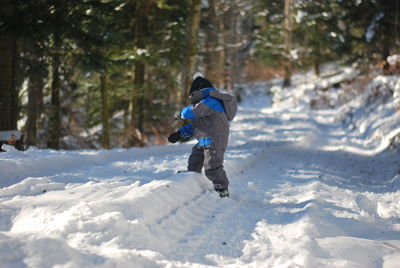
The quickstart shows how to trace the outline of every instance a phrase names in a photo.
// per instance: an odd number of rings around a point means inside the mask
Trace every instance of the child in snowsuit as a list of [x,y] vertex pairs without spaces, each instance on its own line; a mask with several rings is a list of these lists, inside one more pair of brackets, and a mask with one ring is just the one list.
[[190,89],[189,96],[192,104],[182,109],[176,116],[182,119],[189,119],[193,122],[182,127],[168,137],[169,142],[173,143],[193,137],[198,138],[198,143],[192,148],[192,152],[188,161],[188,171],[192,171],[200,173],[204,165],[205,174],[212,182],[215,189],[221,197],[225,197],[229,196],[228,188],[229,182],[225,171],[223,167],[224,153],[228,143],[229,129],[229,120],[233,119],[232,114],[228,121],[228,115],[225,107],[229,108],[222,99],[229,100],[233,103],[234,113],[236,113],[236,100],[230,95],[219,93],[213,86],[210,81],[203,77],[200,73],[196,73]]

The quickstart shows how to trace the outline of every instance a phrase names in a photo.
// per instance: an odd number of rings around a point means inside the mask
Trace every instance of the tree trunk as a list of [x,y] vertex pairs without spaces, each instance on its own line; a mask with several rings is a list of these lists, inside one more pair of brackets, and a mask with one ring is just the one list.
[[102,145],[104,149],[110,149],[110,131],[109,116],[110,112],[109,107],[109,100],[107,82],[107,77],[105,73],[102,73],[100,76],[101,102],[102,100],[102,124],[103,128],[102,139]]
[[191,10],[188,17],[187,22],[186,47],[185,57],[184,59],[182,75],[182,84],[181,97],[181,105],[186,106],[189,102],[188,93],[192,80],[192,75],[195,71],[197,50],[198,34],[200,24],[201,8],[201,0],[192,0],[191,5]]
[[226,88],[232,88],[234,84],[243,83],[246,77],[245,72],[246,59],[248,58],[250,45],[252,41],[252,21],[251,14],[247,13],[250,11],[244,11],[244,3],[239,1],[234,1],[233,3],[225,2],[226,3],[230,3],[230,8],[225,11],[224,18],[225,25],[224,23],[225,30],[224,38],[226,50],[225,51],[225,79],[224,83]]
[[[40,111],[39,107],[40,99],[44,85],[44,81],[42,77],[36,72],[32,72],[29,79],[28,94],[28,112],[26,124],[25,129],[26,127],[26,138],[25,145],[29,146],[33,145],[34,147],[37,143],[37,126],[38,120],[40,116]],[[38,65],[36,68],[40,68]]]
[[395,32],[394,31],[394,24],[392,27],[392,24],[384,21],[383,23],[382,21],[382,32],[381,30],[382,37],[382,41],[381,45],[382,49],[382,60],[387,60],[387,57],[391,55],[391,49],[393,45],[396,41],[395,40],[395,35],[394,37],[391,33]]
[[209,25],[207,28],[207,37],[206,48],[207,52],[206,59],[206,69],[205,74],[208,79],[211,80],[214,85],[219,88],[222,88],[224,84],[225,51],[223,36],[224,32],[223,17],[221,13],[220,2],[215,0],[210,0],[209,2],[210,10],[208,18]]
[[[130,137],[130,144],[133,146],[144,146],[144,121],[145,108],[144,104],[145,100],[145,96],[144,91],[145,87],[146,63],[144,59],[138,59],[135,65],[133,89],[131,104],[131,110]],[[135,16],[132,22],[133,30],[135,34],[135,47],[137,50],[141,49],[145,50],[147,45],[145,41],[146,36],[148,36],[148,16],[153,5],[153,1],[144,1],[136,4]]]
[[290,51],[291,53],[292,41],[292,0],[285,0],[285,9],[284,30],[284,45],[285,49],[284,72],[284,77],[283,86],[286,87],[291,85],[292,65]]
[[318,78],[320,75],[320,61],[318,59],[314,59],[313,64],[314,73]]
[[393,31],[394,29],[394,40],[395,38],[394,46],[398,47],[400,46],[399,29],[400,21],[399,23],[400,15],[400,1],[398,0],[396,2],[396,8],[394,24]]
[[320,39],[321,31],[318,23],[316,23],[314,27],[314,33],[313,40],[314,38],[315,47],[313,47],[313,54],[312,58],[314,71],[315,75],[319,77],[320,75],[320,65],[322,61],[321,50],[321,43]]
[[132,93],[132,97],[130,102],[129,109],[130,117],[129,132],[128,145],[133,146],[137,145],[140,139],[140,137],[138,137],[137,128],[137,121],[138,115],[137,117],[138,107],[138,103],[137,90],[134,84],[133,86]]
[[141,134],[142,133],[144,132],[144,112],[145,106],[144,108],[145,96],[144,88],[145,80],[145,74],[146,66],[143,61],[141,61],[136,64],[135,69],[135,81],[134,81],[136,89],[138,93],[137,100],[138,98],[137,107],[137,127]]
[[133,146],[143,146],[144,116],[144,93],[145,71],[145,65],[141,60],[135,64],[135,76],[133,88],[133,95],[131,103],[131,112],[130,135],[130,144]]
[[61,118],[60,95],[60,80],[59,76],[60,58],[59,52],[61,44],[61,39],[59,34],[56,30],[53,34],[54,42],[52,61],[52,71],[51,94],[51,105],[49,127],[49,139],[47,143],[48,147],[54,149],[60,149],[60,144],[59,142],[60,138]]
[[2,27],[0,34],[0,116],[0,130],[12,130],[17,128],[18,112],[18,91],[15,82],[16,80],[17,66],[16,62],[18,57],[16,37],[12,31],[10,25],[13,18],[15,6],[15,2],[10,0],[3,0],[0,10],[0,16],[5,23]]
[[226,41],[229,45],[226,48],[225,54],[227,58],[227,64],[226,68],[227,68],[226,72],[228,77],[225,81],[225,87],[233,87],[233,84],[241,82],[242,74],[241,76],[239,63],[240,61],[239,48],[240,36],[239,29],[240,29],[239,25],[240,23],[238,17],[239,12],[237,6],[233,5],[228,11],[227,18],[229,25],[229,32],[226,36]]

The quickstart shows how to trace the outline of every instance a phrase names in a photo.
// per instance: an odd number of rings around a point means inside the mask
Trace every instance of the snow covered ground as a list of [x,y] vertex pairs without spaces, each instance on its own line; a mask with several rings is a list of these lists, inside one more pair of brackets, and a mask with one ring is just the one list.
[[[328,79],[318,80],[307,74],[296,76],[294,87],[285,90],[268,83],[252,85],[252,93],[246,96],[231,127],[230,143],[226,155],[225,166],[231,182],[231,198],[219,198],[204,175],[175,172],[185,169],[192,143],[139,149],[60,151],[30,149],[22,153],[7,146],[8,152],[0,154],[0,267],[363,267],[400,267],[400,155],[396,138],[400,132],[400,76],[378,76],[368,86],[366,91],[345,104],[328,109],[310,110],[310,104],[316,85],[329,85],[356,75],[353,69],[345,69]],[[335,99],[336,90],[328,90],[329,97]],[[269,89],[274,95],[265,94]]]

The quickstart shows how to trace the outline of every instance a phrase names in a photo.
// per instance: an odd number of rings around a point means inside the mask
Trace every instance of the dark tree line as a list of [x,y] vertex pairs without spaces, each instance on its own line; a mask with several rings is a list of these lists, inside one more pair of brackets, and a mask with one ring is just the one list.
[[330,0],[326,1],[280,0],[263,1],[259,0],[87,0],[76,1],[56,0],[0,0],[0,130],[20,130],[24,132],[25,143],[43,148],[104,148],[138,146],[163,143],[166,135],[176,126],[171,116],[179,106],[187,103],[187,93],[194,71],[201,71],[219,88],[231,89],[250,78],[268,79],[255,74],[257,70],[248,67],[255,64],[259,69],[270,68],[283,75],[286,86],[290,85],[291,74],[295,69],[312,67],[318,76],[321,64],[332,61],[351,62],[371,62],[380,61],[400,48],[399,0],[368,0],[358,1]]

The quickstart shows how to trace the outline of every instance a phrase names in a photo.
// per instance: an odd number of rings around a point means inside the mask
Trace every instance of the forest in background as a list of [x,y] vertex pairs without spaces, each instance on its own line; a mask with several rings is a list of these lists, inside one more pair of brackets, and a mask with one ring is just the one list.
[[379,63],[385,68],[385,61],[390,54],[399,53],[400,41],[400,0],[229,0],[85,0],[77,1],[55,0],[0,0],[0,130],[21,130],[24,134],[25,144],[43,148],[66,149],[130,147],[165,143],[165,137],[179,125],[172,117],[176,109],[188,103],[187,95],[193,73],[200,70],[218,88],[237,94],[239,86],[247,82],[270,79],[276,76],[283,77],[283,86],[290,86],[292,72],[312,68],[318,77],[322,64],[329,62],[344,64],[356,62],[363,68]]

